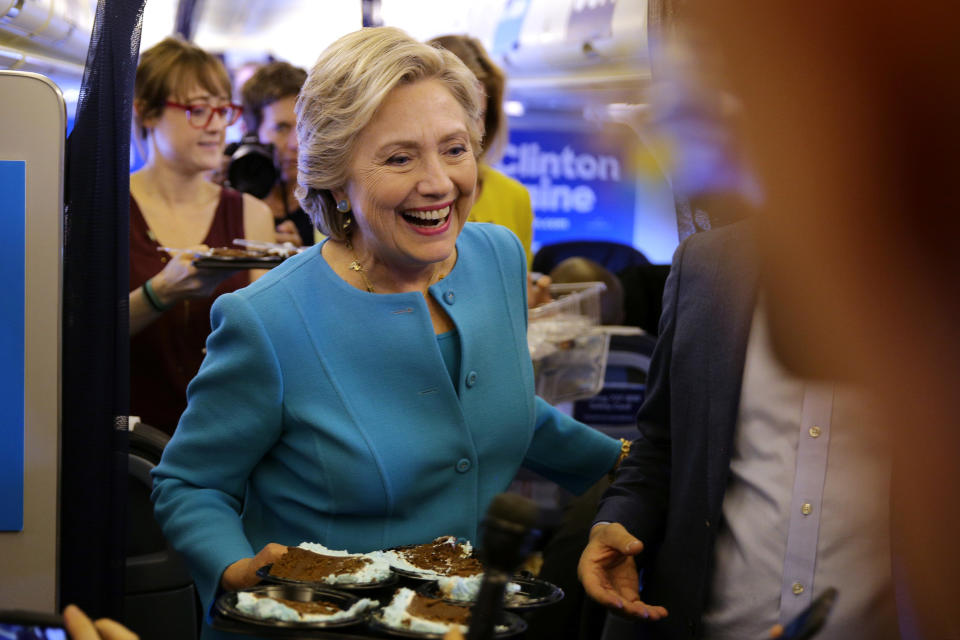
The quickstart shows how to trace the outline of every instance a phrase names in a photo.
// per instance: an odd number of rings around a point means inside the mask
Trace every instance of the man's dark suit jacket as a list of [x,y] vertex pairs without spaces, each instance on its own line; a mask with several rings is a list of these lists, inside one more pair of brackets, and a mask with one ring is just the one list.
[[698,636],[711,581],[711,568],[737,417],[747,342],[755,302],[757,273],[750,222],[742,222],[689,237],[677,250],[665,288],[659,338],[652,357],[646,399],[637,416],[639,435],[602,502],[595,520],[619,522],[644,543],[645,549],[636,559],[642,571],[643,601],[667,607],[670,616],[661,621],[644,625],[644,639],[686,639]]

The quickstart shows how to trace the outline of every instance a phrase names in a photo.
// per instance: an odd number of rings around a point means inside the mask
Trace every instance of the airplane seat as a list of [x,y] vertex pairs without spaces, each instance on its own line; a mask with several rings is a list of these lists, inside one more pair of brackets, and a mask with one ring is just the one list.
[[589,259],[600,264],[610,271],[615,274],[631,266],[651,264],[642,252],[631,246],[617,242],[590,240],[561,242],[542,246],[535,254],[531,271],[547,274],[560,262],[571,257],[581,257]]
[[124,608],[123,623],[145,640],[157,640],[173,638],[193,640],[199,637],[199,605],[193,581],[181,556],[169,546],[153,514],[153,507],[150,497],[152,486],[151,470],[158,464],[169,436],[160,430],[138,422],[129,433],[127,531]]

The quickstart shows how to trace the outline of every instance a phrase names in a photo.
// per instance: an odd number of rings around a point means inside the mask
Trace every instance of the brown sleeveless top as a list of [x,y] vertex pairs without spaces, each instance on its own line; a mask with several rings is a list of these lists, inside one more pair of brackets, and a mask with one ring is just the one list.
[[[212,298],[189,298],[178,302],[130,340],[130,414],[139,416],[143,422],[172,434],[186,405],[186,386],[197,372],[203,359],[206,339],[210,331],[210,308],[216,296],[249,285],[249,273],[242,270],[221,283]],[[158,250],[159,245],[131,194],[130,235],[130,291],[137,289],[148,279],[161,271],[171,256]],[[242,193],[224,187],[208,234],[202,242],[210,247],[233,246],[233,239],[244,238]]]

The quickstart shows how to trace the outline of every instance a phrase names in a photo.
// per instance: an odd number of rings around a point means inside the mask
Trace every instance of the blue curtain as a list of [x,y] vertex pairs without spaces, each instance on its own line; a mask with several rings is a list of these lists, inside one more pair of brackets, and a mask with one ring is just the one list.
[[64,278],[63,282],[60,541],[60,603],[76,603],[93,616],[122,617],[127,468],[126,429],[129,390],[128,279],[129,153],[133,89],[139,46],[144,0],[99,0],[73,129],[66,148]]

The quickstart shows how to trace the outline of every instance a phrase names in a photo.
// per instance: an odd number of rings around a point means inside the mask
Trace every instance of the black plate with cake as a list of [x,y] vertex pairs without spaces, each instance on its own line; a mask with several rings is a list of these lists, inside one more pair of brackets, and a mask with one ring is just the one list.
[[472,555],[473,549],[469,542],[461,541],[452,536],[442,536],[428,543],[396,547],[382,552],[392,570],[402,576],[419,580],[432,581],[444,576],[474,576],[482,573],[483,568],[479,561]]
[[266,249],[259,249],[224,247],[218,247],[197,255],[193,263],[198,269],[213,269],[228,270],[251,269],[267,269],[277,266],[288,257],[287,253],[273,251]]
[[288,547],[287,552],[274,563],[257,569],[257,575],[266,582],[299,586],[315,586],[342,589],[351,591],[370,592],[393,587],[399,579],[380,552],[365,554],[355,554],[342,550],[332,550],[316,543],[303,542],[299,547]]
[[215,602],[214,614],[232,623],[262,629],[300,631],[311,629],[335,629],[353,626],[364,622],[368,616],[368,612],[379,605],[376,601],[335,590],[291,585],[266,585],[221,595]]
[[[537,578],[513,576],[508,583],[504,597],[504,608],[514,611],[524,611],[560,602],[564,596],[563,590],[551,583]],[[423,584],[418,590],[421,595],[438,598],[450,603],[471,604],[476,598],[483,575],[464,578],[458,576],[443,578]]]
[[[469,625],[470,607],[453,603],[423,595],[405,587],[397,590],[389,604],[369,617],[368,625],[376,631],[399,637],[441,639],[446,632],[452,628],[457,628],[465,635]],[[527,623],[514,613],[503,611],[494,630],[494,637],[505,638],[523,633],[527,628]]]

